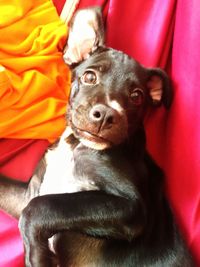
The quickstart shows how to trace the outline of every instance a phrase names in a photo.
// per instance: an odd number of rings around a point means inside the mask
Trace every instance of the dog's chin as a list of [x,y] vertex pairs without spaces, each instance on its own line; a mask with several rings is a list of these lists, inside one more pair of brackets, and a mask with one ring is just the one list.
[[84,146],[91,148],[95,150],[104,150],[109,148],[110,147],[112,146],[110,144],[101,142],[101,143],[96,142],[88,140],[88,139],[81,138],[80,141]]
[[96,150],[102,150],[110,148],[112,146],[111,142],[110,142],[106,140],[101,137],[94,135],[86,131],[81,131],[83,130],[76,129],[75,132],[75,134],[83,145]]

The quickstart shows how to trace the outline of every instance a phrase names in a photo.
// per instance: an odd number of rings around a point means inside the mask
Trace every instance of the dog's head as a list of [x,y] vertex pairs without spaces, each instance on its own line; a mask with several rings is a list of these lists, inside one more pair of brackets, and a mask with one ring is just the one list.
[[[99,9],[93,8],[94,9],[82,10],[77,13],[73,21],[64,57],[65,61],[69,64],[72,64],[72,85],[68,113],[68,123],[71,127],[76,137],[86,146],[96,149],[105,149],[115,145],[121,144],[132,137],[136,130],[141,126],[146,110],[149,105],[159,106],[163,103],[167,108],[170,106],[172,93],[168,78],[165,72],[157,68],[146,68],[127,55],[119,51],[104,46],[101,14]],[[79,36],[81,27],[81,33],[86,33]]]

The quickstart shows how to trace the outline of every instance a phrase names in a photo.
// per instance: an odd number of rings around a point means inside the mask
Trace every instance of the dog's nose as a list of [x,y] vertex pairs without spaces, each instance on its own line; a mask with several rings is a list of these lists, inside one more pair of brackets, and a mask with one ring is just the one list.
[[89,113],[89,117],[92,123],[93,122],[99,124],[103,124],[105,126],[111,125],[114,121],[114,119],[115,113],[113,109],[109,107],[102,104],[98,104],[94,106],[93,106]]

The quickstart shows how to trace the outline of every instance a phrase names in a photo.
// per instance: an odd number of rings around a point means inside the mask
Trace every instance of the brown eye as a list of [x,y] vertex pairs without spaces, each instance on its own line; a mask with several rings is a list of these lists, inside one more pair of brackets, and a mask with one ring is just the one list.
[[85,72],[81,78],[82,83],[86,84],[95,85],[97,82],[97,76],[95,72],[91,70],[89,70]]
[[144,95],[143,90],[139,88],[135,88],[131,93],[130,96],[132,101],[134,105],[141,105],[143,101],[144,97]]

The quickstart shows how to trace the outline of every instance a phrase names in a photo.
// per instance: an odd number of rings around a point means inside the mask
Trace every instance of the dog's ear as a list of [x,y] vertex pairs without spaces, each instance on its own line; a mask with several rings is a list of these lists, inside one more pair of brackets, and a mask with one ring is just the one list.
[[67,43],[64,49],[64,55],[63,57],[65,62],[70,65],[76,63],[78,63],[87,58],[91,52],[95,51],[98,47],[104,45],[104,28],[103,24],[102,13],[100,7],[94,7],[92,8],[79,10],[74,16],[70,24],[69,34]]
[[149,91],[149,95],[151,100],[151,103],[155,106],[159,106],[162,104],[168,109],[170,106],[172,102],[173,94],[171,83],[169,78],[166,73],[162,70],[158,68],[154,68],[152,69],[148,69],[148,74],[147,87]]

